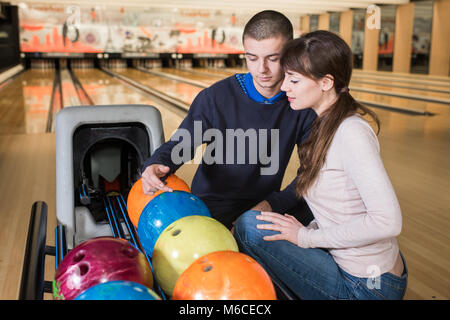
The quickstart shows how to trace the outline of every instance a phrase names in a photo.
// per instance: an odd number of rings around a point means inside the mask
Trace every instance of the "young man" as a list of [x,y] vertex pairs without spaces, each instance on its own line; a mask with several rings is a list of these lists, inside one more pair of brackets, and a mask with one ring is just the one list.
[[[186,117],[172,138],[157,149],[153,155],[145,162],[142,176],[144,192],[151,194],[159,189],[172,192],[161,180],[170,173],[174,173],[182,164],[192,159],[198,145],[206,143],[207,147],[193,180],[191,191],[205,202],[214,218],[230,228],[239,215],[250,209],[283,212],[295,210],[301,205],[294,193],[294,181],[284,190],[280,191],[281,183],[293,149],[305,139],[317,114],[312,110],[293,111],[284,93],[279,90],[285,77],[279,61],[284,44],[293,37],[293,27],[289,20],[278,11],[261,11],[249,20],[244,29],[243,42],[249,74],[237,74],[216,83],[210,87],[201,91],[194,100]],[[307,214],[306,220],[312,220]]]

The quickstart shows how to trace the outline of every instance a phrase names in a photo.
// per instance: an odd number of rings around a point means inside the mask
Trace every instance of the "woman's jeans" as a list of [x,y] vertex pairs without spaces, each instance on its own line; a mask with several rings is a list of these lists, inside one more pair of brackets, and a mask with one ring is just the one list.
[[299,299],[402,299],[406,291],[408,271],[403,255],[404,271],[401,277],[386,272],[377,278],[359,278],[347,273],[338,266],[329,252],[323,249],[315,248],[304,249],[284,240],[278,241],[264,241],[263,236],[278,234],[274,231],[257,229],[256,225],[268,222],[255,219],[260,213],[259,211],[249,210],[239,217],[234,226],[234,235],[239,246],[240,251],[252,257],[260,263],[276,283],[285,290],[294,293]]

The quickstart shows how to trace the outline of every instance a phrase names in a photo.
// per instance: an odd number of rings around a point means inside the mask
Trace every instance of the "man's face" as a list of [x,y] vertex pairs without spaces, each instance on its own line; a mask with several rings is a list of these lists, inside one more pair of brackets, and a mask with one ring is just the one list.
[[258,41],[250,37],[246,37],[243,44],[246,58],[247,66],[253,78],[256,89],[261,93],[268,92],[275,89],[279,90],[284,76],[284,73],[280,65],[280,58],[281,52],[286,41],[283,37],[276,37]]

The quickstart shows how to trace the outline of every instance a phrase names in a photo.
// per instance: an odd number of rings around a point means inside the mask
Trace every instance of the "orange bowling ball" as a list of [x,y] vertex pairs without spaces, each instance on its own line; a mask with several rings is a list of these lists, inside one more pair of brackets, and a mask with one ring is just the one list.
[[174,289],[172,299],[175,300],[276,300],[276,292],[270,277],[264,269],[257,261],[245,254],[232,251],[217,251],[201,257],[191,264],[181,275],[177,281]]
[[[164,192],[159,190],[152,195],[148,195],[143,192],[142,179],[141,177],[133,186],[130,191],[127,200],[127,208],[129,217],[134,226],[138,229],[138,224],[140,216],[143,210],[148,203],[150,201],[155,197]],[[166,185],[174,190],[178,190],[182,191],[191,192],[190,188],[184,181],[174,174],[172,174],[167,177],[165,181]]]

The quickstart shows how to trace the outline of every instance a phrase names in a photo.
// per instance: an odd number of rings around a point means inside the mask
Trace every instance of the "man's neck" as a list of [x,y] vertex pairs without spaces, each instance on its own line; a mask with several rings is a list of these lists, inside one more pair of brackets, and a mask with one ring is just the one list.
[[278,94],[281,90],[282,81],[281,81],[274,86],[272,87],[262,87],[257,83],[253,80],[253,85],[254,83],[255,88],[261,95],[267,99],[269,99],[273,97]]

